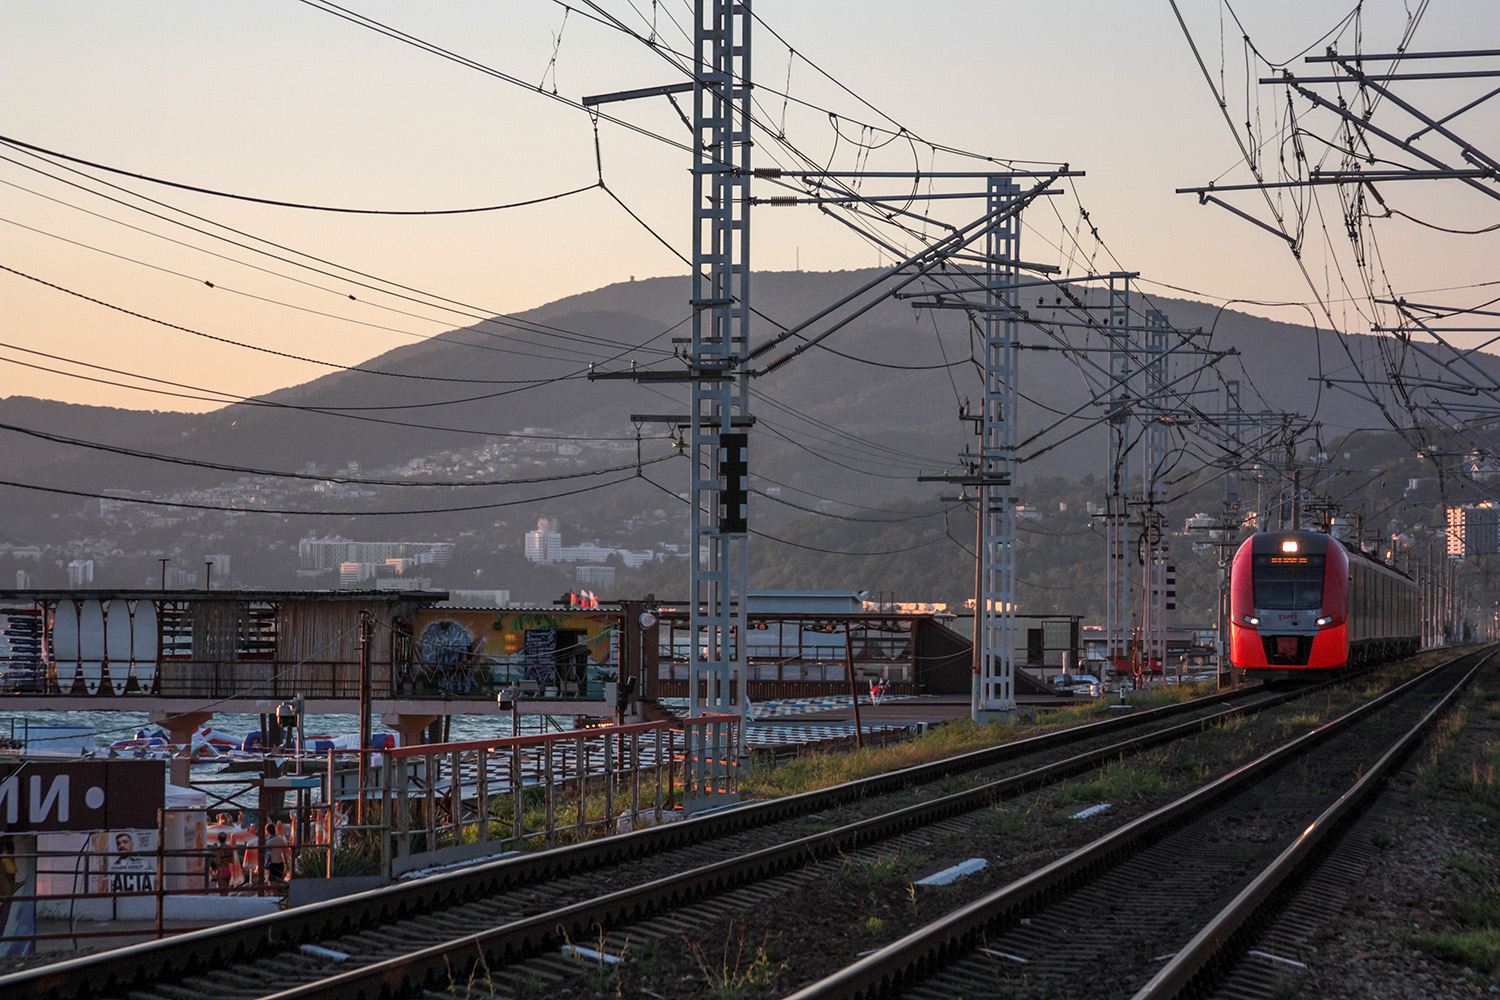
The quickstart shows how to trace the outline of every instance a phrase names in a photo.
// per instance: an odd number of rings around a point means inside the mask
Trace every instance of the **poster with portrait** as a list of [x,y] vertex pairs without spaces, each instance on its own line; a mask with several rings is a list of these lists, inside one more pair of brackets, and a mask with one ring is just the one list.
[[156,872],[157,830],[127,830],[105,831],[94,834],[92,848],[100,862],[99,891],[105,893],[153,892],[156,888]]
[[11,940],[20,937],[28,937],[35,934],[35,899],[14,899],[13,897],[36,895],[35,863],[36,839],[34,835],[0,835],[0,936],[8,940],[0,941],[0,956],[6,957],[32,954],[35,946],[34,940]]

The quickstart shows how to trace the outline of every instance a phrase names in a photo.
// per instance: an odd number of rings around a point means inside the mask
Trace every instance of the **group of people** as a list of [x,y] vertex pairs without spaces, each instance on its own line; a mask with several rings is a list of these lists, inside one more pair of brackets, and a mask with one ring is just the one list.
[[244,887],[265,882],[276,884],[286,881],[290,873],[291,845],[285,834],[292,831],[291,825],[267,821],[263,841],[256,822],[247,822],[242,812],[238,824],[233,823],[228,814],[222,814],[210,829],[211,841],[208,854],[209,881],[222,892],[227,892],[231,886]]

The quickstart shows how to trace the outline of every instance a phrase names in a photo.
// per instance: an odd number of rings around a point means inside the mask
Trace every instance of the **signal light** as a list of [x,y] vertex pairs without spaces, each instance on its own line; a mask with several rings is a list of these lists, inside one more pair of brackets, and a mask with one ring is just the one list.
[[748,529],[748,460],[747,452],[748,438],[747,433],[721,433],[719,437],[720,454],[719,470],[723,485],[720,493],[719,516],[719,530],[721,534],[745,533]]

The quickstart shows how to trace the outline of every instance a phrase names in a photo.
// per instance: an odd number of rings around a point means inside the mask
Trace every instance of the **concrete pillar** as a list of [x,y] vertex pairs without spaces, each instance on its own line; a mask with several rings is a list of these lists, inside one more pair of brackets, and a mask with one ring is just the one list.
[[148,717],[152,724],[164,727],[168,731],[169,742],[174,746],[182,745],[185,752],[173,754],[169,764],[169,780],[171,784],[186,788],[190,783],[191,745],[191,734],[207,724],[214,716],[213,711],[200,711],[175,714],[162,710],[152,710]]
[[398,712],[386,712],[381,715],[381,723],[397,731],[401,747],[421,745],[425,742],[424,735],[426,728],[439,717],[435,714],[406,714]]

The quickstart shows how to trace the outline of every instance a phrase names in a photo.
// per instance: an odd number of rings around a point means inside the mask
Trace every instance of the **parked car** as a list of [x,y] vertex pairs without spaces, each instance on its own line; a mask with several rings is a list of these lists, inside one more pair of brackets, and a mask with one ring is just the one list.
[[1096,698],[1102,695],[1102,685],[1098,677],[1086,674],[1074,675],[1068,679],[1068,688],[1077,696]]

